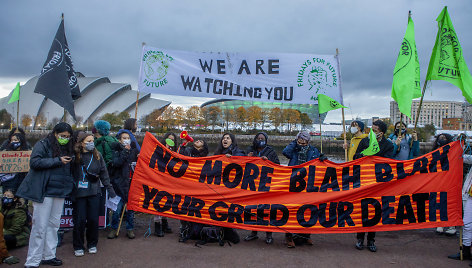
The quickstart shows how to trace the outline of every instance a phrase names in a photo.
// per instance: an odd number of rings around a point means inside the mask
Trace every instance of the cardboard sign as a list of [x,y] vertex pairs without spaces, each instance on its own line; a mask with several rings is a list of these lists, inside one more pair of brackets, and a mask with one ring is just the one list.
[[0,173],[13,173],[28,172],[30,167],[29,162],[30,164],[30,157],[32,151],[2,151],[0,154]]

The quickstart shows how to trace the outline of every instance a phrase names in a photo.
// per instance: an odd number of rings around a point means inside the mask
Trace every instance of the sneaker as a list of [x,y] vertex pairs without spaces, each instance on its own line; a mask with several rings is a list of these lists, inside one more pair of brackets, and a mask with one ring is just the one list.
[[436,233],[439,234],[443,234],[444,232],[444,228],[442,227],[437,227],[436,229]]
[[117,237],[116,234],[117,231],[113,229],[110,229],[110,230],[107,237],[109,239],[113,239]]
[[361,250],[365,249],[364,248],[364,240],[362,239],[358,239],[355,245],[356,249]]
[[258,239],[258,237],[257,233],[252,233],[250,234],[244,238],[245,241],[249,241]]
[[46,260],[42,260],[40,264],[43,265],[60,266],[63,264],[62,260],[55,258],[51,258],[53,259]]
[[134,239],[135,238],[135,234],[134,234],[133,230],[128,230],[127,233],[127,237],[130,239]]
[[75,250],[74,253],[75,256],[78,257],[84,256],[84,250],[82,249],[78,249],[80,250]]
[[271,237],[267,236],[265,242],[267,243],[265,244],[269,244],[268,245],[273,243],[273,238],[274,237],[270,236]]
[[97,248],[96,247],[92,247],[88,249],[88,253],[91,254],[96,254],[97,252]]
[[292,238],[287,238],[286,240],[286,244],[288,248],[295,248],[295,244]]
[[370,250],[368,251],[375,252],[377,251],[377,248],[374,242],[375,241],[368,241],[367,244],[367,248]]
[[456,234],[456,228],[454,227],[449,227],[445,229],[444,234],[446,234],[448,236],[452,236]]

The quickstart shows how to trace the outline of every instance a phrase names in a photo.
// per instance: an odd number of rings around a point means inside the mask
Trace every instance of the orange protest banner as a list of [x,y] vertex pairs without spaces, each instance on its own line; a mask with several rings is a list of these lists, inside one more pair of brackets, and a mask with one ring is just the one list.
[[366,157],[349,162],[338,164],[328,161],[314,160],[298,166],[281,166],[257,157],[240,157],[213,156],[200,158],[188,157],[169,151],[150,133],[146,134],[130,188],[128,209],[137,211],[206,224],[261,231],[303,233],[342,233],[372,231],[386,231],[463,225],[461,206],[462,163],[460,142],[455,142],[413,160],[400,161],[377,157]]

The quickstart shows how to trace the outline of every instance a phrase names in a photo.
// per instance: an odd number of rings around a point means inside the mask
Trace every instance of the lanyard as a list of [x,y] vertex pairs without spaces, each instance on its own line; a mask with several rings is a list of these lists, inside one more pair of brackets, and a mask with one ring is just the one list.
[[[83,177],[83,181],[85,181],[85,176],[86,178],[85,173],[83,167],[83,165],[81,165]],[[92,156],[88,165],[86,169],[87,172],[89,168],[93,159],[93,153]]]

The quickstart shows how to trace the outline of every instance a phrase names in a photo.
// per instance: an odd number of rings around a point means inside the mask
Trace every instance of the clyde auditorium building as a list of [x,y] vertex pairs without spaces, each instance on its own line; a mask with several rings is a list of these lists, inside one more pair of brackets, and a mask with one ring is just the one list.
[[[106,113],[119,113],[125,111],[134,117],[135,111],[135,106],[137,95],[137,91],[132,90],[130,84],[115,83],[111,83],[108,77],[86,77],[82,74],[78,72],[76,74],[82,96],[74,102],[76,117],[80,121],[76,124],[85,124],[88,120],[92,121],[96,120]],[[38,76],[32,78],[20,88],[20,121],[23,114],[31,115],[33,119],[33,127],[36,127],[35,117],[41,114],[49,121],[55,117],[62,118],[64,109],[41,94],[33,93],[38,79]],[[164,110],[171,102],[163,100],[152,98],[150,93],[140,95],[138,110],[138,119],[150,113],[155,109]],[[16,122],[17,108],[17,102],[7,104],[13,91],[8,96],[0,99],[0,107],[4,108],[13,116]]]

